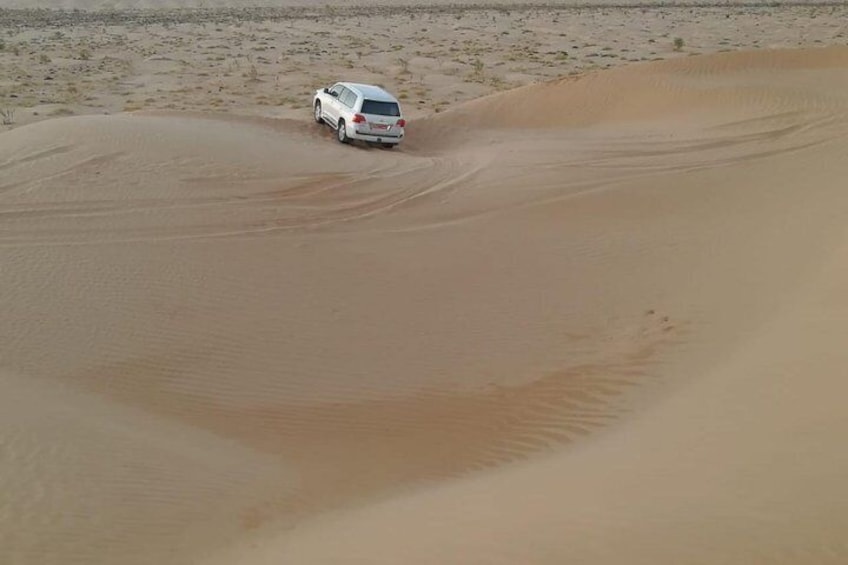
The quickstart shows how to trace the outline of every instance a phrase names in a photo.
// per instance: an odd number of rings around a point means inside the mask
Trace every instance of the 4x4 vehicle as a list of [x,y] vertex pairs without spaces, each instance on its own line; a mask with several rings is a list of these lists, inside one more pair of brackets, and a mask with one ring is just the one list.
[[341,143],[348,143],[354,140],[361,140],[372,143],[377,143],[389,149],[400,143],[404,136],[405,121],[402,116],[401,107],[397,99],[380,87],[371,85],[346,82],[339,82],[330,87],[317,90],[313,99],[314,119],[319,123],[327,123],[336,130],[337,138]]

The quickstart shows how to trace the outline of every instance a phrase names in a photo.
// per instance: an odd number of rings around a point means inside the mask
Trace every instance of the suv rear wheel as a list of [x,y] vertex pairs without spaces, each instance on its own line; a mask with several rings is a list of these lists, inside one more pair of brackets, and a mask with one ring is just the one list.
[[352,140],[347,136],[346,129],[346,125],[344,120],[340,119],[338,124],[337,131],[337,137],[339,142],[345,144],[350,142]]

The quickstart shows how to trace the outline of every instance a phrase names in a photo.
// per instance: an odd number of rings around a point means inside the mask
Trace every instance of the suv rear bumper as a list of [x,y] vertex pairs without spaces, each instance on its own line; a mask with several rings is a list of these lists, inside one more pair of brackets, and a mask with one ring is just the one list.
[[347,135],[353,139],[382,143],[392,143],[396,144],[400,143],[404,136],[403,132],[396,134],[379,134],[362,132],[354,130],[347,132]]

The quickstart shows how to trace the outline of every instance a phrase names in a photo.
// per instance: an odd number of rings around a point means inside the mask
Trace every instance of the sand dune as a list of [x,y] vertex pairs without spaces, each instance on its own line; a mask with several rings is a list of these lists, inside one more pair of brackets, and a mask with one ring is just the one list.
[[848,47],[731,53],[630,66],[495,94],[412,123],[408,145],[397,151],[339,146],[328,130],[304,121],[167,113],[59,118],[28,125],[0,134],[0,424],[0,563],[183,563],[842,563],[848,558],[844,436],[845,299],[848,210]]

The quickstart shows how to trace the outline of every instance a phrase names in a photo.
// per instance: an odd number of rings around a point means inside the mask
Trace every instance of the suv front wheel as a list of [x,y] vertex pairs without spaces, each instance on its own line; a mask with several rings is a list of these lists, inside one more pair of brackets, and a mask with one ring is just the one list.
[[337,138],[340,143],[347,144],[352,140],[347,136],[346,129],[346,125],[344,121],[340,119],[338,124],[337,131]]
[[314,118],[316,122],[320,124],[324,122],[322,115],[322,109],[321,104],[320,102],[316,102],[314,109]]

